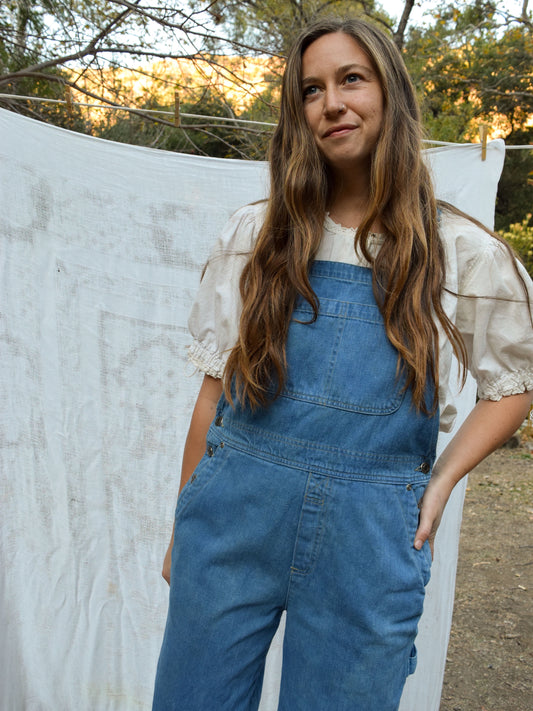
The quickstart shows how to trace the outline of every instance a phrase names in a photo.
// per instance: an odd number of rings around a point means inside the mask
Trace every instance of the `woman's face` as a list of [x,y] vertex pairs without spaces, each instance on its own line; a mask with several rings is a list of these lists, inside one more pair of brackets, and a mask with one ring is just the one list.
[[327,162],[335,172],[351,171],[355,168],[369,170],[371,156],[379,138],[383,117],[383,94],[380,82],[369,57],[352,37],[342,32],[336,32],[321,36],[304,51],[302,58],[302,87],[305,117],[319,149]]

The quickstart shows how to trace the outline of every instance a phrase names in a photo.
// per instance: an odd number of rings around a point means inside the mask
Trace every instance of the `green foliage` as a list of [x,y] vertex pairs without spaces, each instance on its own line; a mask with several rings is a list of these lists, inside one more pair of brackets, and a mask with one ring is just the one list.
[[[507,133],[521,129],[533,111],[533,72],[531,58],[533,54],[533,36],[527,25],[511,25],[502,29],[490,3],[475,2],[462,5],[445,5],[435,12],[433,21],[428,27],[411,31],[405,50],[405,60],[419,92],[424,118],[432,138],[438,140],[469,140],[477,134],[477,125],[482,121],[492,125],[504,123],[503,130]],[[451,139],[450,132],[454,130],[456,135]]]
[[[505,230],[513,223],[520,222],[525,214],[531,211],[533,203],[533,150],[529,151],[523,150],[507,150],[504,165],[498,188],[495,219],[496,229]],[[506,139],[507,145],[533,145],[533,126],[525,130],[513,131]]]
[[[152,54],[177,57],[191,53],[227,77],[234,70],[219,66],[220,53],[247,57],[265,52],[283,56],[298,30],[318,16],[360,14],[393,33],[392,22],[376,0],[215,0],[180,0],[176,3],[162,0],[127,8],[118,0],[0,0],[0,92],[63,99],[65,82],[79,81],[79,89],[93,92],[88,100],[98,103],[98,96],[123,105],[170,110],[167,85],[180,82],[179,77],[168,77],[135,94],[128,76],[111,68],[131,65],[136,57],[143,65],[138,76],[150,71],[148,64]],[[522,20],[506,17],[500,3],[481,0],[453,3],[446,0],[436,4],[426,24],[409,28],[403,54],[419,94],[428,138],[457,142],[476,139],[481,121],[498,130],[510,144],[532,144],[533,130],[527,123],[533,114],[533,40],[531,14]],[[223,157],[264,159],[271,131],[265,127],[238,129],[230,124],[183,119],[180,129],[124,113],[93,111],[53,104],[7,100],[0,100],[2,106],[60,126],[119,141]],[[259,91],[244,111],[220,92],[219,84],[204,76],[206,90],[201,96],[183,86],[182,112],[213,116],[233,116],[275,123],[279,98],[280,64],[273,61],[269,89]],[[532,209],[533,151],[508,151],[500,184],[496,209],[496,229],[508,231]],[[66,57],[87,47],[93,48],[73,62],[62,63]],[[46,61],[44,69],[28,72],[27,68]],[[398,2],[398,16],[405,4]]]
[[[238,131],[231,125],[214,121],[210,118],[205,120],[182,118],[179,128],[152,121],[148,118],[131,113],[113,112],[106,112],[99,123],[94,124],[91,131],[93,135],[110,140],[136,145],[146,146],[189,154],[206,155],[223,158],[241,158],[263,159],[267,138],[263,147],[254,135],[252,139],[246,130]],[[228,104],[212,92],[206,91],[198,102],[184,102],[179,106],[182,113],[201,114],[208,117],[229,117]],[[158,104],[153,101],[140,108],[158,110],[173,111],[173,107]]]
[[507,230],[501,230],[499,233],[511,246],[519,256],[530,275],[533,277],[533,229],[532,214],[528,213],[521,222],[511,224]]
[[[460,4],[443,3],[434,10],[432,20],[427,27],[411,28],[404,52],[405,60],[419,94],[427,136],[435,140],[458,142],[476,140],[481,122],[505,136],[506,144],[527,145],[533,143],[533,129],[525,127],[533,111],[533,36],[527,23],[504,23],[494,3],[477,1]],[[519,221],[531,207],[533,192],[528,180],[533,169],[533,153],[526,151],[508,151],[499,187],[496,210],[496,226],[500,231]]]

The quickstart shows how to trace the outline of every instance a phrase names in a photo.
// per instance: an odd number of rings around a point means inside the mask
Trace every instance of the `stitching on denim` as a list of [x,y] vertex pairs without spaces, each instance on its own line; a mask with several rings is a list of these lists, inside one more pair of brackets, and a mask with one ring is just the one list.
[[[404,507],[403,500],[404,493],[400,490],[400,506],[405,522],[409,545],[411,545],[416,563],[421,585],[425,587],[429,580],[426,554],[424,550],[415,550],[412,546],[418,523],[418,502],[420,497],[414,487],[419,487],[424,485],[419,482],[413,482],[413,487],[407,492],[409,500]],[[411,509],[411,505],[415,506],[416,510]]]
[[267,440],[271,440],[280,444],[286,444],[307,449],[314,453],[330,453],[335,454],[339,453],[348,457],[361,458],[373,463],[402,464],[409,465],[416,460],[420,463],[417,456],[411,455],[390,455],[379,453],[367,452],[356,450],[344,449],[340,450],[337,446],[333,445],[321,444],[284,435],[280,435],[273,432],[266,431],[252,425],[248,425],[230,420],[227,425],[227,429],[225,432],[225,439],[231,437],[230,427],[253,434],[258,433]]
[[[332,348],[330,362],[329,361],[328,371],[324,388],[325,393],[329,393],[333,382],[336,361],[338,356],[340,343],[346,326],[346,320],[343,313],[343,317],[336,329],[335,338]],[[329,397],[326,399],[329,401]]]
[[317,260],[311,265],[310,274],[314,276],[344,280],[352,282],[356,281],[366,284],[372,283],[372,271],[367,267],[345,263],[327,260]]
[[365,481],[371,483],[378,483],[403,486],[408,483],[427,483],[430,477],[415,471],[411,463],[404,462],[405,468],[395,476],[389,476],[382,474],[372,474],[332,469],[322,466],[318,463],[300,462],[283,457],[279,453],[271,454],[255,447],[249,447],[226,436],[225,444],[230,447],[248,456],[284,466],[300,471],[312,471],[336,479],[359,481]]
[[[365,322],[383,328],[383,320],[380,315],[378,307],[372,304],[356,302],[338,301],[321,297],[320,302],[319,317],[340,319]],[[313,316],[313,310],[302,306],[298,306],[293,310],[293,314],[297,314],[301,313],[309,316]],[[330,305],[324,302],[330,302],[339,306],[334,309],[330,307],[329,309],[323,307]],[[361,312],[364,310],[373,311],[376,317],[372,318],[372,314],[365,314]],[[301,325],[309,325],[305,323]]]
[[395,399],[391,399],[389,404],[377,407],[336,400],[319,396],[315,396],[286,388],[282,392],[281,397],[286,397],[293,400],[301,401],[316,404],[333,409],[338,409],[359,414],[382,415],[387,415],[392,414],[398,410],[402,403],[406,393],[397,393]]
[[[177,524],[191,504],[196,500],[198,496],[209,484],[217,475],[220,470],[220,462],[215,466],[214,460],[211,464],[212,470],[207,478],[203,470],[192,481],[192,476],[183,489],[178,499],[175,514],[175,524]],[[215,450],[214,456],[219,460],[221,456],[224,456],[224,449],[221,453],[217,443],[213,443]]]
[[[324,535],[325,527],[325,518],[327,514],[327,509],[328,495],[332,478],[326,476],[320,475],[324,479],[322,489],[324,493],[321,500],[308,495],[307,491],[315,472],[309,472],[306,487],[306,491],[301,505],[300,514],[293,552],[290,574],[289,586],[286,597],[286,606],[288,601],[293,574],[302,577],[308,576],[314,570],[319,554]],[[314,525],[314,532],[311,551],[308,554],[304,552],[304,558],[309,559],[305,568],[299,568],[294,565],[298,550],[300,538],[300,533],[304,519],[308,517],[309,511],[306,511],[306,503],[311,503],[315,504],[320,501],[321,509],[318,511],[313,511],[311,515],[318,516],[318,524]]]

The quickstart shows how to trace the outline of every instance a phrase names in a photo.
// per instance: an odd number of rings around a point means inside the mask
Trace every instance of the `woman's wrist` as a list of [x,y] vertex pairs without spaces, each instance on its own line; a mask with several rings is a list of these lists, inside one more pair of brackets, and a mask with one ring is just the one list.
[[457,483],[465,476],[467,472],[459,472],[444,464],[437,460],[433,468],[430,481],[438,488],[440,492],[448,497],[450,496]]

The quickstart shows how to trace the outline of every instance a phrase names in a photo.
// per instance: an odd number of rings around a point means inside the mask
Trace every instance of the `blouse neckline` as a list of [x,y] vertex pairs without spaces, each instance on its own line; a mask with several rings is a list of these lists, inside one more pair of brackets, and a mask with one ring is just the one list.
[[[348,227],[333,220],[328,211],[325,216],[324,227],[328,232],[349,237],[353,239],[357,231],[357,228]],[[373,242],[383,242],[384,238],[384,233],[370,232],[369,236]]]

